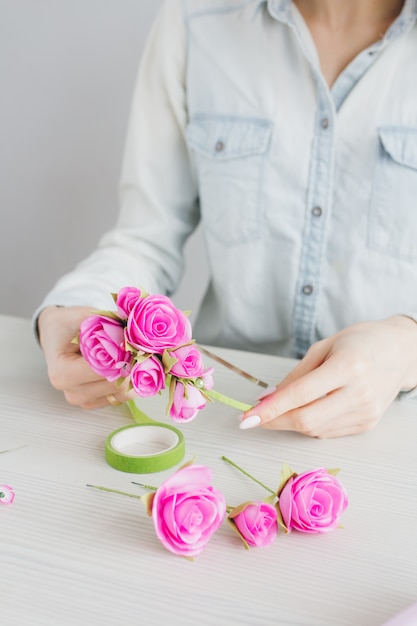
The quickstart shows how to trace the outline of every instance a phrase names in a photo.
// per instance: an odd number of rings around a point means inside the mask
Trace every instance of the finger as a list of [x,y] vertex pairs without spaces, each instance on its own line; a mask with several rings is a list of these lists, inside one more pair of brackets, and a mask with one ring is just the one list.
[[294,409],[271,420],[260,425],[268,430],[289,430],[299,432],[303,434],[316,437],[325,429],[327,424],[332,421],[342,413],[345,414],[353,409],[353,399],[346,389],[342,388],[331,393],[311,403],[299,408]]
[[93,371],[87,362],[78,352],[74,353],[70,352],[62,355],[51,363],[48,368],[48,374],[52,385],[58,390],[71,389],[76,388],[85,383],[87,384],[103,380],[102,377]]
[[245,428],[266,423],[297,408],[306,406],[340,388],[345,384],[345,372],[332,362],[336,359],[329,359],[313,370],[280,388],[251,409],[243,414],[240,427]]
[[132,398],[133,389],[129,391],[128,381],[124,381],[122,385],[115,384],[101,378],[99,380],[91,383],[86,383],[76,386],[78,387],[63,390],[65,397],[69,404],[86,409],[99,408],[110,404],[107,396],[112,395],[118,402],[123,403]]
[[315,437],[322,439],[343,437],[348,436],[355,435],[367,432],[371,430],[375,427],[379,420],[374,417],[370,417],[363,414],[359,411],[353,411],[330,420],[317,430]]

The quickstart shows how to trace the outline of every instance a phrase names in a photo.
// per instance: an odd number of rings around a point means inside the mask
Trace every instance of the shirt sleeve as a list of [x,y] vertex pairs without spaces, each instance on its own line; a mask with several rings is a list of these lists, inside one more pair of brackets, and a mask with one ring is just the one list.
[[145,288],[148,292],[172,294],[178,285],[183,271],[183,245],[199,221],[196,179],[190,162],[185,136],[187,117],[185,80],[186,68],[186,30],[180,0],[166,0],[151,29],[142,58],[132,103],[120,183],[120,211],[115,227],[101,238],[97,248],[71,272],[63,276],[45,298],[33,316],[35,320],[42,309],[49,305],[88,305],[99,308],[107,308],[113,303],[110,294],[123,286],[134,285]]

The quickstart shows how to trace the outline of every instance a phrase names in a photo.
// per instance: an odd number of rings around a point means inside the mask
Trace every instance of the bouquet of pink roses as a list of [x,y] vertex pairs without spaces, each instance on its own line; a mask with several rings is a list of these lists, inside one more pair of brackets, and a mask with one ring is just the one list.
[[168,296],[160,295],[151,295],[136,287],[124,287],[116,294],[112,294],[118,311],[98,311],[83,321],[77,339],[81,353],[94,371],[111,382],[129,380],[129,389],[133,388],[138,396],[143,398],[153,396],[167,388],[169,392],[167,412],[175,422],[187,422],[192,420],[205,405],[210,396],[208,392],[213,386],[212,368],[204,369],[202,354],[194,344],[191,325],[186,313],[176,308]]

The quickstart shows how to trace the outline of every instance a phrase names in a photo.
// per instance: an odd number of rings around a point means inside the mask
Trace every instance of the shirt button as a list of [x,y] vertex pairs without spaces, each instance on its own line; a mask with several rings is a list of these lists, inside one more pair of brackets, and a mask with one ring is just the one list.
[[302,290],[305,295],[311,295],[313,291],[313,286],[308,284],[303,286]]
[[312,214],[316,217],[320,217],[322,214],[322,208],[320,206],[316,206],[312,208]]
[[327,129],[329,125],[329,119],[327,117],[323,117],[325,118],[322,118],[320,123],[322,128],[325,129]]
[[218,152],[222,152],[224,150],[225,146],[224,142],[220,140],[216,143],[215,147],[215,151]]

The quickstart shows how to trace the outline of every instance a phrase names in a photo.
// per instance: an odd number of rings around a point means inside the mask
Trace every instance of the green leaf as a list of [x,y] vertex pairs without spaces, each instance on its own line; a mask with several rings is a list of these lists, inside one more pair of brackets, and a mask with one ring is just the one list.
[[188,467],[194,464],[196,459],[196,455],[194,455],[191,459],[180,466],[176,471],[178,471],[186,467]]
[[132,345],[126,340],[125,341],[125,350],[137,355],[142,354],[144,353],[140,351],[139,352],[137,348]]
[[70,343],[72,344],[79,345],[79,334],[76,335],[78,336],[76,336],[72,339]]
[[144,503],[148,516],[152,516],[152,510],[153,500],[155,496],[155,492],[151,492],[151,493],[144,494],[140,496],[141,501]]
[[297,474],[292,470],[288,464],[284,463],[283,464],[281,469],[280,482],[280,483],[277,491],[278,497],[285,485],[292,476],[296,476]]
[[178,359],[172,356],[167,348],[163,352],[162,357],[162,361],[166,373],[170,371],[173,365],[178,362]]
[[267,497],[263,499],[263,502],[274,505],[275,501],[277,496],[275,494],[273,495],[267,496]]
[[176,378],[172,376],[171,377],[169,383],[168,403],[167,406],[166,411],[166,415],[169,415],[170,410],[172,406],[174,398],[174,394],[176,386]]
[[281,528],[282,529],[284,533],[288,534],[290,532],[289,531],[285,524],[279,507],[279,503],[276,503],[275,507],[277,512],[277,520],[279,528]]
[[229,518],[232,519],[245,510],[249,505],[253,504],[254,503],[250,501],[246,501],[246,502],[240,504],[232,509],[229,513]]
[[245,548],[245,549],[249,550],[249,545],[243,537],[236,526],[235,522],[229,517],[227,517],[226,520],[227,523],[234,531],[239,537],[243,543]]
[[335,476],[340,472],[340,468],[329,468],[331,469],[326,468],[328,474]]
[[120,317],[116,312],[108,310],[93,310],[92,312],[94,315],[98,315],[116,320],[122,322],[122,320]]

